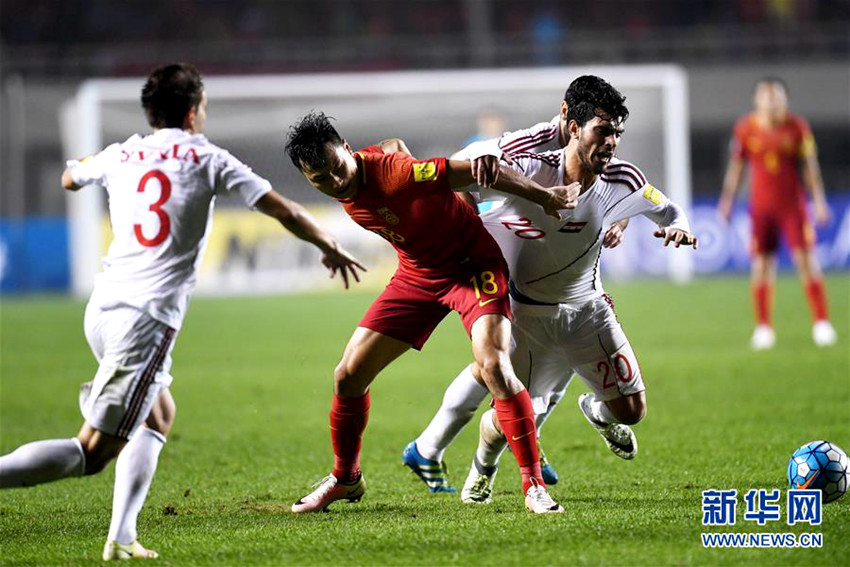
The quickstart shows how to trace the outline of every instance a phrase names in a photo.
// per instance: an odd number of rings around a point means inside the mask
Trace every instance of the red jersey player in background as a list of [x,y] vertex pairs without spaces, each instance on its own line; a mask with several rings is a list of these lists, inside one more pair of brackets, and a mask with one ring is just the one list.
[[[510,339],[508,269],[498,246],[471,206],[453,193],[453,188],[463,188],[474,182],[469,163],[444,159],[415,160],[398,139],[353,152],[322,113],[311,113],[290,129],[285,151],[315,189],[339,201],[354,221],[386,239],[398,252],[399,265],[396,273],[362,319],[346,347],[335,373],[330,425],[335,460],[332,473],[319,482],[318,488],[292,505],[293,513],[322,511],[336,500],[359,501],[366,489],[359,465],[361,441],[370,408],[369,385],[381,370],[412,347],[419,350],[442,319],[452,310],[457,311],[472,341],[473,353],[486,386],[494,396],[497,415],[521,470],[526,507],[538,514],[564,511],[545,490],[537,448],[534,415],[529,394],[515,375],[509,359]],[[547,213],[557,215],[558,209],[575,208],[579,186],[546,188],[506,168],[495,188],[527,198],[541,205]]]
[[754,111],[740,119],[735,126],[730,157],[718,209],[721,216],[728,221],[742,176],[745,163],[749,163],[751,170],[750,178],[752,230],[752,289],[757,325],[750,344],[754,350],[770,349],[775,342],[771,313],[777,254],[780,232],[791,250],[793,260],[802,280],[814,321],[812,335],[816,346],[827,346],[836,343],[836,332],[829,321],[825,287],[821,270],[814,251],[815,232],[808,219],[804,186],[811,192],[815,221],[821,225],[829,222],[830,214],[825,198],[814,138],[806,121],[788,111],[787,89],[781,78],[767,77],[756,82],[754,97]]

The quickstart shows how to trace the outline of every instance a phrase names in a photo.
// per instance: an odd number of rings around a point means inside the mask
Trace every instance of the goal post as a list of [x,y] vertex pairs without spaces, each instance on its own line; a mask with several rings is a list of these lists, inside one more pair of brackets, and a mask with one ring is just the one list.
[[[379,262],[392,262],[393,251],[374,235],[353,228],[338,208],[330,209],[304,182],[282,153],[286,129],[296,118],[316,108],[338,119],[340,132],[354,145],[372,143],[387,137],[403,137],[417,156],[450,155],[475,133],[475,115],[483,109],[498,109],[505,117],[508,130],[548,120],[555,114],[568,84],[583,73],[603,77],[626,95],[631,114],[617,155],[642,167],[652,183],[689,211],[691,197],[688,94],[687,74],[681,67],[670,65],[638,65],[630,66],[576,66],[530,69],[471,70],[204,77],[205,86],[211,102],[206,132],[213,142],[224,146],[265,177],[271,178],[274,186],[321,216],[345,245]],[[240,220],[228,202],[216,212],[215,222],[230,215],[231,236],[215,246],[228,248],[211,253],[217,266],[203,267],[198,290],[223,292],[282,291],[315,287],[309,282],[325,274],[304,247],[274,226],[249,236],[251,273],[238,274],[232,257],[239,257]],[[148,130],[139,101],[143,78],[127,79],[92,79],[84,82],[62,110],[60,126],[65,157],[76,158],[94,153],[108,144]],[[68,195],[72,292],[79,297],[89,294],[105,250],[104,219],[106,213],[104,192],[88,188]],[[629,267],[624,273],[666,273],[675,281],[688,281],[694,269],[689,254],[673,253],[646,270]],[[639,254],[636,248],[625,246],[602,255],[612,257],[611,268],[615,273],[622,264],[616,255]],[[271,260],[275,254],[289,254],[304,260],[300,262]],[[633,246],[638,230],[630,230],[625,242]],[[230,272],[223,277],[220,266],[227,265]]]

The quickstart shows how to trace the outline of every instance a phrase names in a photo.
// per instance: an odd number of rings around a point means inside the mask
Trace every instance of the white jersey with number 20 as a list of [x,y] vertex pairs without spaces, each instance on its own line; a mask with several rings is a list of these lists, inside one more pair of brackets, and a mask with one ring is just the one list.
[[[587,301],[603,294],[599,271],[599,261],[604,235],[613,222],[641,214],[648,217],[660,226],[690,230],[683,211],[647,181],[643,173],[631,163],[613,157],[605,170],[579,198],[575,209],[561,211],[561,220],[545,214],[541,207],[527,200],[488,189],[481,190],[482,210],[481,218],[486,228],[496,239],[509,266],[512,282],[520,293],[536,301],[555,304]],[[519,153],[512,156],[514,169],[545,187],[564,186],[564,150],[537,153]]]
[[68,161],[68,166],[74,182],[79,185],[95,184],[105,187],[108,193],[110,221],[114,238],[103,261],[103,271],[96,276],[91,303],[103,309],[123,305],[137,308],[179,331],[193,289],[212,223],[212,213],[216,195],[237,191],[250,208],[271,189],[271,185],[228,152],[211,143],[202,134],[192,134],[180,129],[162,129],[146,136],[134,135],[122,143],[112,144],[99,153],[80,161]]

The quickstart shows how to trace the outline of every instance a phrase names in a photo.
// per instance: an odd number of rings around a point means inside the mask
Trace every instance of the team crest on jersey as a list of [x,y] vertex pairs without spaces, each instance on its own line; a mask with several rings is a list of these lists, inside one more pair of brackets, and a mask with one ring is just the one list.
[[655,205],[659,205],[662,201],[663,195],[660,191],[650,184],[649,183],[643,193],[643,197],[651,202]]
[[419,163],[413,163],[414,182],[422,182],[433,181],[437,176],[437,169],[436,165],[432,160],[427,162]]
[[377,210],[377,213],[389,224],[394,226],[399,224],[400,220],[398,216],[391,211],[388,207],[384,207]]
[[564,233],[577,233],[581,231],[587,224],[587,222],[580,222],[572,221],[567,223],[559,229],[559,232]]

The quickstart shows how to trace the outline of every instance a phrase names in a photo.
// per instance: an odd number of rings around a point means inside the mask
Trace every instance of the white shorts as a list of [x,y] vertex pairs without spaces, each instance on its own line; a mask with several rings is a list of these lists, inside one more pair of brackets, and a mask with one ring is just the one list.
[[605,401],[634,394],[645,390],[638,362],[625,334],[615,315],[611,298],[607,294],[582,304],[530,305],[513,301],[512,342],[512,364],[518,377],[528,389],[536,416],[545,413],[553,396],[566,388],[574,372],[580,376],[599,399]]
[[85,334],[99,367],[94,379],[81,387],[80,406],[84,419],[99,431],[126,439],[146,420],[159,392],[171,384],[171,356],[176,330],[137,309],[125,306],[102,309],[90,303],[85,312]]

